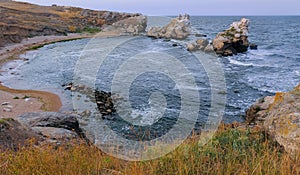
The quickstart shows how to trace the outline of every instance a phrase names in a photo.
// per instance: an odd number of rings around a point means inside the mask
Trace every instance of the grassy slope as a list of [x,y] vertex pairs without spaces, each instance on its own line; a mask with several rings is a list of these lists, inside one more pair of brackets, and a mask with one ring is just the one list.
[[84,144],[78,145],[78,144],[55,148],[50,146],[42,149],[32,147],[24,149],[18,152],[6,152],[0,153],[0,174],[128,174],[132,175],[151,174],[284,174],[300,174],[300,169],[299,167],[300,161],[298,157],[292,158],[284,152],[275,144],[267,140],[262,131],[230,129],[221,128],[211,141],[204,146],[199,146],[196,139],[190,139],[173,152],[168,155],[158,159],[150,161],[138,162],[127,162],[109,156],[103,153],[96,148]]

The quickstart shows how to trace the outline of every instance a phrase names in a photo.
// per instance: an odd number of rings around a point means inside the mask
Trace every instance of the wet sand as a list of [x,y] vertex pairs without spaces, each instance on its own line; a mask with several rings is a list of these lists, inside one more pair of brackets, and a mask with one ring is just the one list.
[[[62,105],[61,101],[58,95],[51,93],[42,91],[14,89],[1,85],[2,82],[0,82],[0,118],[16,117],[24,113],[30,112],[53,111],[59,111]],[[77,39],[97,37],[108,37],[117,36],[121,33],[111,32],[101,32],[96,35],[86,34],[70,34],[67,36],[39,36],[31,38],[24,40],[20,43],[18,43],[0,48],[0,68],[2,64],[3,64],[12,60],[19,59],[20,54],[22,54],[30,49],[37,48],[44,45],[49,44],[56,42],[72,40]]]
[[61,101],[58,95],[47,92],[42,91],[30,90],[23,90],[13,89],[0,85],[0,105],[1,110],[0,113],[0,117],[5,117],[3,118],[11,117],[15,117],[28,112],[54,111],[59,111],[62,105]]

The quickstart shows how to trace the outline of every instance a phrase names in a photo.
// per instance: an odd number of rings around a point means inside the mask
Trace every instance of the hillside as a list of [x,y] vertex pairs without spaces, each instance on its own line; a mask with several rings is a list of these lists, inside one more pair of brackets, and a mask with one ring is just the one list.
[[51,35],[66,35],[67,33],[94,32],[100,31],[100,28],[105,24],[109,25],[117,21],[134,16],[138,16],[141,14],[134,14],[103,11],[96,11],[74,7],[60,6],[55,5],[49,6],[41,6],[22,2],[8,1],[1,0],[0,3],[0,47],[10,43],[19,43],[22,39],[36,36]]

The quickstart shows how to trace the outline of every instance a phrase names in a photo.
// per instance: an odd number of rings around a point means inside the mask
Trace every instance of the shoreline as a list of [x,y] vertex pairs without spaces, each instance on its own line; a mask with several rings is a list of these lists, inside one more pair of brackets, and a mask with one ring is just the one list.
[[[56,94],[44,91],[15,89],[8,87],[4,86],[2,81],[0,83],[0,106],[1,104],[0,118],[12,117],[13,118],[23,113],[30,112],[34,112],[49,111],[58,112],[62,106],[61,98]],[[58,36],[54,35],[48,36],[37,36],[32,38],[24,39],[21,43],[17,43],[10,45],[5,46],[0,49],[0,67],[6,63],[15,60],[20,59],[20,55],[28,51],[40,48],[46,45],[55,43],[59,42],[63,42],[80,39],[98,37],[108,37],[119,36],[121,33],[113,32],[101,32],[94,34],[86,33],[82,33],[78,34],[74,33],[69,34],[66,36]],[[13,99],[18,96],[29,97],[33,100],[29,103],[24,99]],[[9,101],[9,107],[12,107],[12,109],[4,109],[8,105],[1,105]]]
[[[59,96],[55,94],[49,92],[33,90],[28,90],[14,89],[4,86],[0,83],[1,106],[3,114],[0,117],[3,118],[9,117],[13,118],[28,112],[36,112],[47,111],[58,112],[60,109],[62,105],[61,101]],[[5,111],[5,109],[9,109],[12,111]],[[7,103],[7,105],[3,104]],[[10,106],[9,108],[7,107]]]
[[58,36],[54,35],[48,36],[37,36],[35,37],[22,40],[22,42],[8,45],[5,46],[0,49],[0,66],[7,62],[11,60],[18,59],[20,55],[27,51],[37,49],[44,46],[45,45],[54,43],[59,42],[74,40],[79,39],[89,38],[93,37],[93,35],[83,34],[70,34],[66,36]]

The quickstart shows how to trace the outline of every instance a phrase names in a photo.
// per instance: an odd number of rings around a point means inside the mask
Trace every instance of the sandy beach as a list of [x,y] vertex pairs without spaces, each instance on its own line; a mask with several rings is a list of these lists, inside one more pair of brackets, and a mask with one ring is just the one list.
[[[60,99],[58,95],[52,93],[41,91],[30,90],[12,89],[8,87],[2,85],[2,82],[0,82],[0,118],[13,118],[18,116],[24,113],[30,112],[53,111],[59,111],[62,104]],[[66,36],[39,36],[23,40],[22,42],[11,45],[6,46],[0,49],[0,73],[1,71],[1,67],[3,64],[12,60],[19,59],[19,55],[33,48],[56,42],[72,40],[77,39],[97,37],[108,37],[117,36],[121,33],[113,32],[101,32],[95,35],[89,34],[70,34]]]

